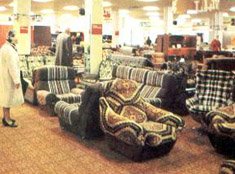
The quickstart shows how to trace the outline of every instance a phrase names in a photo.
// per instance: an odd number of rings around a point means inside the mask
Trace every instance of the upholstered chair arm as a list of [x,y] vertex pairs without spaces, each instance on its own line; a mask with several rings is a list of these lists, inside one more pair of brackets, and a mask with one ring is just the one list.
[[230,115],[220,111],[210,111],[206,116],[204,121],[208,129],[211,133],[214,133],[230,137],[234,139],[235,139],[235,117],[234,115]]
[[133,121],[114,112],[104,97],[99,98],[100,104],[100,115],[101,127],[105,133],[107,133],[129,144],[136,145],[144,145],[145,140],[144,139],[143,132],[144,134],[143,129],[141,125]]
[[55,104],[59,99],[56,95],[48,91],[44,90],[38,90],[37,93],[37,99],[39,104],[42,105],[55,105]]
[[78,95],[82,95],[83,92],[84,94],[84,89],[76,88],[72,88],[71,91],[71,93]]
[[156,122],[162,123],[176,127],[177,130],[179,130],[183,128],[185,124],[184,120],[178,116],[172,113],[162,109],[155,107],[149,103],[142,100],[141,103],[143,104],[141,104],[149,120]]

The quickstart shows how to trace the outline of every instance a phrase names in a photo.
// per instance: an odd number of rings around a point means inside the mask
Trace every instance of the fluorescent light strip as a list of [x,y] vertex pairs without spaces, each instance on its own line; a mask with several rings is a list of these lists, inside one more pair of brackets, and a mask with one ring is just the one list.
[[65,6],[64,5],[63,10],[73,11],[75,11],[79,10],[79,7],[74,5],[69,5],[71,6]]
[[0,6],[0,11],[6,11],[8,9],[4,6]]
[[35,2],[45,3],[53,1],[54,0],[32,0]]
[[143,7],[143,10],[148,11],[155,11],[159,10],[159,7],[153,6],[147,6]]
[[102,5],[103,3],[103,7],[108,7],[112,6],[112,3],[107,1],[103,1]]

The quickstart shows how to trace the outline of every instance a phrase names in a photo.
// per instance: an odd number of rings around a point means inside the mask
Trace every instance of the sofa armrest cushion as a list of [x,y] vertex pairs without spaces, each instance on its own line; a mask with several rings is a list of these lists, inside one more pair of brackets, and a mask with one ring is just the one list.
[[52,93],[48,92],[50,91],[42,90],[38,90],[37,93],[37,99],[39,104],[42,105],[53,105],[58,101],[59,101],[58,97],[56,97],[56,95]]

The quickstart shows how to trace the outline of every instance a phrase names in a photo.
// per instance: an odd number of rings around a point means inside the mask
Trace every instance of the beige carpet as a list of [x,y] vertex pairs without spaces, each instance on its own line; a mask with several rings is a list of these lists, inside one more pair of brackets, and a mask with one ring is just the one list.
[[184,117],[187,126],[179,135],[176,144],[171,152],[166,156],[139,163],[133,162],[109,149],[102,138],[94,140],[80,140],[77,136],[60,129],[57,118],[48,116],[46,112],[34,106],[27,104],[12,110],[13,115],[19,124],[19,128],[9,128],[0,126],[0,174],[4,173],[9,174],[11,173],[16,174],[35,174],[39,173],[46,174],[46,173],[53,174],[71,174],[75,173],[80,174],[93,174],[97,173],[102,174],[214,174],[218,173],[220,165],[224,157],[216,153],[210,144],[206,136],[199,133],[196,129],[191,128],[200,126],[194,122],[189,116]]

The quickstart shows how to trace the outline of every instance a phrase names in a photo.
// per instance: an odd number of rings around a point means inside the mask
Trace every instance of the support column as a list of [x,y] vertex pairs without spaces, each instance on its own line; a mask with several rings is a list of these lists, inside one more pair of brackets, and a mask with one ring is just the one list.
[[112,19],[113,27],[112,42],[112,46],[115,47],[119,44],[119,16],[118,11],[113,11],[112,14],[113,12]]
[[99,66],[102,60],[102,30],[103,12],[103,8],[102,1],[104,0],[85,0],[85,7],[86,15],[88,23],[87,26],[88,31],[85,34],[85,42],[88,49],[90,46],[90,55],[88,51],[89,59],[86,59],[88,65],[86,65],[86,71],[91,74],[98,74]]
[[31,32],[30,17],[31,5],[31,1],[29,0],[14,0],[14,5],[15,3],[14,10],[14,14],[15,18],[14,22],[13,27],[16,32],[16,34],[18,39],[18,43],[17,47],[18,49],[18,53],[21,55],[28,55],[30,54],[31,46]]
[[171,31],[173,24],[173,14],[172,7],[165,7],[164,10],[164,30],[165,34],[167,34],[171,33]]
[[223,45],[222,41],[223,43],[223,13],[221,12],[215,11],[212,15],[210,19],[210,27],[212,30],[210,33],[210,41],[217,37],[218,36],[221,43]]

